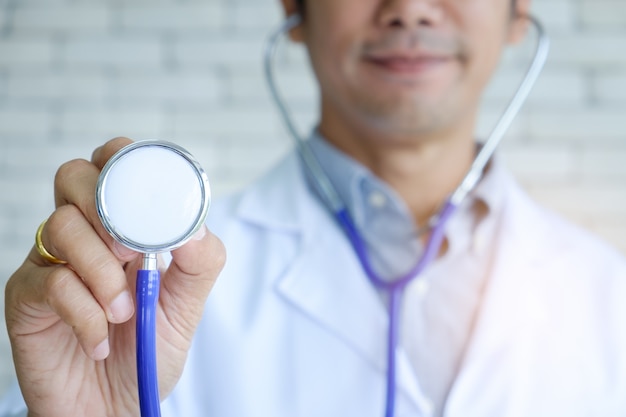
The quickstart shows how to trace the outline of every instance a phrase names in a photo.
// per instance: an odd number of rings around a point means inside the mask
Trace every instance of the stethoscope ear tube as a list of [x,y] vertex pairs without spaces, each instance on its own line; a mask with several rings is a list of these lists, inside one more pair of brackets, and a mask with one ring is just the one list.
[[429,223],[430,236],[420,260],[409,273],[393,281],[384,280],[375,273],[369,261],[366,245],[359,233],[344,203],[313,153],[298,132],[276,85],[273,68],[273,59],[277,45],[282,36],[302,22],[298,14],[291,16],[270,36],[264,56],[265,77],[272,97],[301,157],[306,169],[312,174],[313,181],[322,198],[350,241],[366,275],[373,285],[389,293],[389,326],[387,344],[387,383],[385,413],[385,417],[393,417],[395,409],[396,386],[395,377],[395,354],[399,336],[399,316],[402,295],[407,284],[417,277],[438,256],[444,237],[444,230],[448,220],[465,198],[474,188],[482,176],[485,168],[499,143],[530,93],[542,70],[549,52],[549,40],[540,22],[532,16],[525,16],[537,30],[538,39],[534,57],[518,89],[489,136],[482,146],[469,171],[438,212],[431,219]]
[[336,213],[344,208],[344,204],[314,154],[304,142],[301,138],[276,84],[273,68],[273,59],[279,42],[283,36],[302,22],[300,14],[296,13],[289,16],[276,31],[271,34],[267,43],[264,55],[264,71],[267,84],[274,102],[291,137],[294,138],[294,143],[305,164],[313,175],[315,179],[314,183],[323,199],[333,213]]
[[451,195],[450,200],[454,205],[459,205],[469,193],[476,185],[482,176],[483,171],[496,149],[526,100],[542,71],[548,56],[550,43],[542,24],[533,15],[522,16],[527,19],[536,29],[538,39],[533,60],[528,68],[525,76],[521,82],[515,94],[511,100],[486,141],[482,145],[470,169],[457,188]]

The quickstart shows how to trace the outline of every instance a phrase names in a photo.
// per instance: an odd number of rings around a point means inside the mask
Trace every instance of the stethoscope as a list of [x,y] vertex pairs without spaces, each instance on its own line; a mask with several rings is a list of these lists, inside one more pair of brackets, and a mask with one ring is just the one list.
[[160,141],[141,141],[128,145],[117,152],[106,164],[100,174],[96,188],[96,208],[103,226],[117,241],[129,248],[143,254],[142,268],[137,271],[136,296],[136,350],[139,404],[142,417],[160,417],[160,404],[157,375],[156,346],[156,315],[160,284],[160,273],[157,267],[157,255],[177,248],[186,243],[205,222],[210,203],[210,188],[207,177],[199,163],[184,149],[172,143]]
[[535,55],[517,91],[486,141],[482,145],[469,170],[459,185],[429,222],[428,227],[430,234],[423,253],[416,264],[408,273],[393,280],[386,280],[374,271],[370,262],[365,243],[344,203],[305,140],[299,134],[282,97],[278,91],[274,75],[273,60],[279,40],[302,22],[300,15],[295,14],[288,17],[285,21],[269,38],[264,57],[265,76],[272,97],[304,163],[305,169],[309,170],[315,187],[351,243],[361,265],[370,282],[388,295],[388,308],[389,322],[387,342],[387,377],[385,417],[394,417],[396,393],[396,353],[399,337],[399,323],[401,300],[405,289],[410,282],[419,277],[426,267],[432,263],[439,253],[444,237],[444,230],[448,220],[479,181],[486,166],[497,146],[528,96],[542,70],[548,55],[549,41],[541,23],[531,15],[527,17],[539,33]]

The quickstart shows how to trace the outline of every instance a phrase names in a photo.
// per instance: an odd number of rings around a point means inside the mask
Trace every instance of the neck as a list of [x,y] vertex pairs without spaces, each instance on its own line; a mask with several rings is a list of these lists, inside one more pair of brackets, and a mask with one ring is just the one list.
[[469,122],[459,128],[433,133],[422,133],[418,135],[390,134],[380,131],[374,131],[370,128],[359,129],[340,123],[332,123],[332,117],[323,113],[319,128],[321,134],[335,146],[367,167],[376,175],[391,186],[407,204],[418,226],[424,226],[459,184],[470,167],[475,154],[475,144],[473,138],[473,123]]

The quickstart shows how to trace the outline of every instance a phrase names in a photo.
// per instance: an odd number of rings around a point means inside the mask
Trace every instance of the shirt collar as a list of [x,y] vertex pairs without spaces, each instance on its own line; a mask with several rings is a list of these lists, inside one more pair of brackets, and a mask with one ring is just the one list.
[[380,208],[384,205],[387,211],[411,220],[412,225],[412,217],[406,205],[399,195],[391,187],[360,163],[331,144],[315,130],[310,137],[308,143],[344,203],[360,230],[374,209]]
[[[309,138],[308,143],[354,220],[356,226],[370,246],[376,251],[376,246],[396,241],[400,247],[402,241],[413,254],[419,253],[420,245],[417,227],[408,208],[402,199],[391,187],[360,163],[331,144],[315,130]],[[453,252],[464,248],[469,244],[468,239],[484,219],[499,211],[502,204],[504,181],[501,163],[497,158],[492,158],[476,188],[470,193],[448,225],[446,236],[448,246]],[[375,215],[376,221],[388,223],[391,227],[372,231],[371,225]],[[307,181],[311,182],[310,174],[306,172]],[[384,234],[388,232],[389,236],[380,236]]]

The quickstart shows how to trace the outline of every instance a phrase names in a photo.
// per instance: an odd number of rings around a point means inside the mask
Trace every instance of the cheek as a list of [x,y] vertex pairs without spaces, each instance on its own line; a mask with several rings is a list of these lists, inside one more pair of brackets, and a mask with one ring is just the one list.
[[322,92],[335,89],[340,87],[342,78],[340,75],[342,71],[341,63],[344,55],[341,51],[338,40],[331,33],[327,33],[323,35],[315,35],[315,43],[308,43],[307,47],[311,65]]
[[316,2],[315,7],[309,8],[304,29],[304,40],[310,55],[312,65],[322,87],[326,84],[333,84],[335,88],[340,88],[342,79],[349,78],[358,61],[358,55],[356,47],[365,30],[370,27],[375,15],[378,0],[311,0]]
[[503,2],[499,1],[499,8],[492,2],[472,2],[480,4],[464,10],[463,21],[464,23],[461,32],[465,34],[467,49],[467,72],[473,81],[472,86],[477,90],[482,90],[493,74],[499,62],[503,50],[507,43],[510,21],[510,9],[502,7]]

